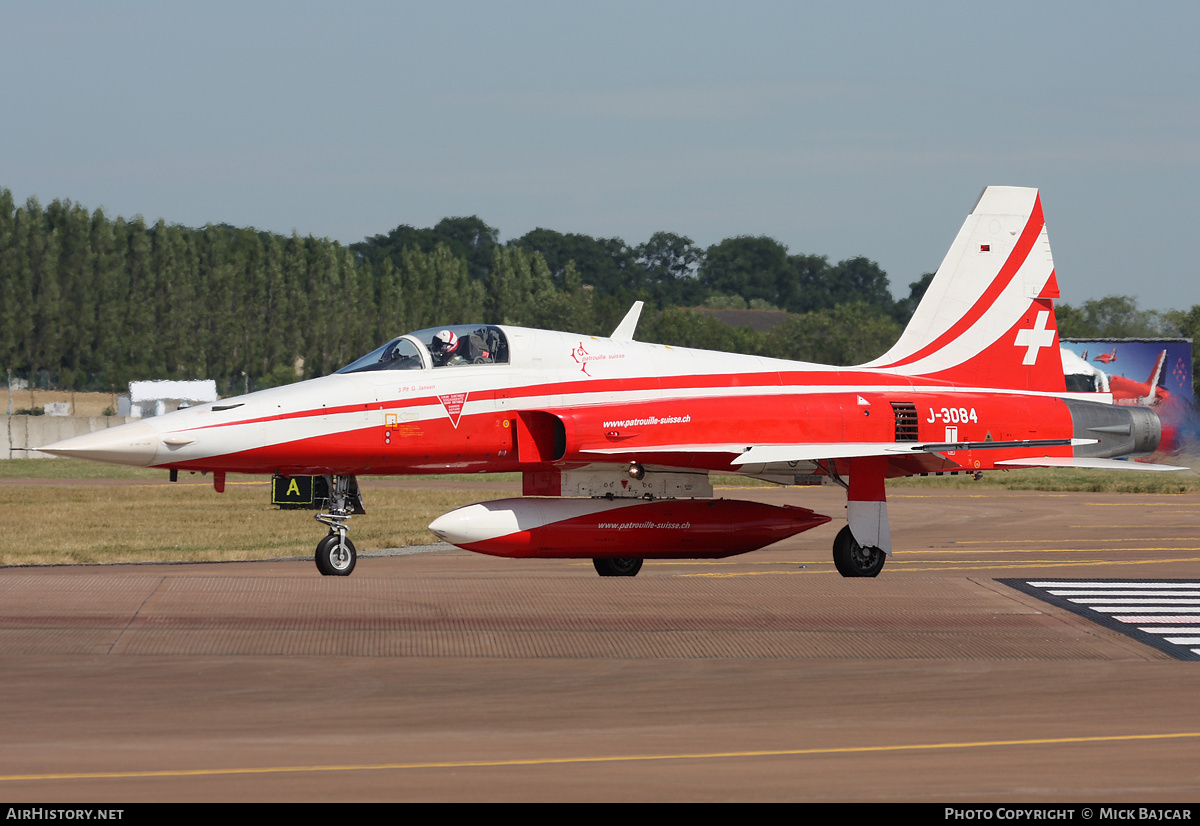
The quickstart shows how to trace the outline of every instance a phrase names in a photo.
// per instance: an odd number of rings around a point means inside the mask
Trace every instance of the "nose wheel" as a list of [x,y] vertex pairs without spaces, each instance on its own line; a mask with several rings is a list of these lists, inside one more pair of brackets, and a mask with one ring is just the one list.
[[356,562],[356,550],[352,542],[346,538],[344,530],[339,533],[332,532],[319,542],[316,549],[315,558],[316,565],[321,574],[327,576],[348,576],[354,569]]

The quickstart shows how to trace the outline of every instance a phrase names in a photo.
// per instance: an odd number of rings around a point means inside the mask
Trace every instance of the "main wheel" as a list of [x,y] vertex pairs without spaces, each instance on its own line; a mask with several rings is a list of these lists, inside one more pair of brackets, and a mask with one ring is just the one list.
[[879,574],[886,560],[886,555],[879,547],[863,547],[856,541],[848,525],[841,529],[834,541],[833,550],[833,560],[838,571],[844,577],[874,577]]
[[339,534],[331,533],[318,543],[315,556],[316,566],[322,575],[331,576],[348,576],[354,569],[356,562],[356,551],[352,542],[347,538],[342,548]]
[[598,574],[605,577],[612,576],[625,576],[630,577],[635,576],[641,569],[643,562],[643,558],[593,558],[593,564]]

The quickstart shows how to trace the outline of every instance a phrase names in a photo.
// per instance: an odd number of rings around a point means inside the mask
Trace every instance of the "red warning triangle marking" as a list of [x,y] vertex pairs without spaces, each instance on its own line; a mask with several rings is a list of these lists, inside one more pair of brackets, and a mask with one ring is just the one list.
[[457,428],[461,414],[470,391],[466,392],[447,395],[439,395],[438,398],[446,411],[455,429]]

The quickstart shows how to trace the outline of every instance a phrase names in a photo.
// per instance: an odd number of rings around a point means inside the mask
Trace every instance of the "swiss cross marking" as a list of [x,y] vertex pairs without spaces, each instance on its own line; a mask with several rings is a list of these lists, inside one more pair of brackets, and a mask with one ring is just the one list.
[[1055,331],[1047,329],[1050,312],[1046,310],[1039,310],[1033,328],[1019,330],[1016,335],[1015,346],[1027,348],[1022,364],[1027,366],[1035,364],[1037,359],[1040,348],[1053,346],[1055,336]]

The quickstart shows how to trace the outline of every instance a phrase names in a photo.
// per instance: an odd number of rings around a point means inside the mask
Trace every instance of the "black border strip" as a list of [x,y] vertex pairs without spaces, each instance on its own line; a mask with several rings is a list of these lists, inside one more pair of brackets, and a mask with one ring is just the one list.
[[995,581],[1045,602],[1073,613],[1095,623],[1128,636],[1141,643],[1167,654],[1175,659],[1185,661],[1200,661],[1200,655],[1183,646],[1169,642],[1160,636],[1141,631],[1136,626],[1119,621],[1105,614],[1096,611],[1087,606],[1076,604],[1063,597],[1052,594],[1043,588],[1030,585],[1036,581],[1052,581],[1068,583],[1079,586],[1090,585],[1101,588],[1112,582],[1138,582],[1196,584],[1197,579],[1165,579],[1139,580],[1135,578],[1109,579],[1073,579],[1049,576],[1034,578],[1002,578]]

